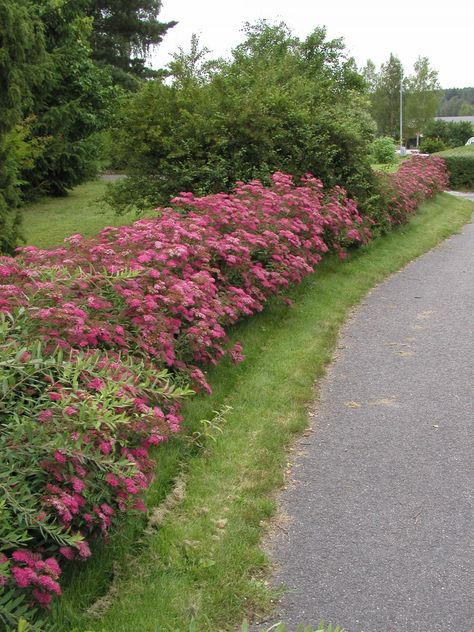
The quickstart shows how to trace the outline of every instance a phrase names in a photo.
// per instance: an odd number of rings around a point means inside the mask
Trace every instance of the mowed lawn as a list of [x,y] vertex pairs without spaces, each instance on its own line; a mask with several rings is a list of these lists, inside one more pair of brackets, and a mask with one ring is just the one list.
[[27,245],[32,245],[42,248],[52,248],[62,244],[65,237],[78,233],[86,237],[93,236],[106,226],[116,226],[131,223],[136,217],[132,215],[116,216],[110,208],[101,201],[108,183],[100,179],[76,187],[70,194],[64,197],[48,197],[27,206],[23,210],[23,231],[25,239]]

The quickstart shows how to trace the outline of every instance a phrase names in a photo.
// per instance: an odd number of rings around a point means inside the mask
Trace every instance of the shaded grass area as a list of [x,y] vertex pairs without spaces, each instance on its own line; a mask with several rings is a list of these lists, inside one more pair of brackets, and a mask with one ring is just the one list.
[[[181,493],[176,496],[176,504],[143,536],[144,518],[127,520],[108,547],[97,545],[94,558],[82,567],[72,567],[62,599],[54,606],[51,619],[64,631],[141,632],[185,632],[194,621],[194,630],[212,632],[231,629],[246,616],[262,616],[270,610],[275,595],[268,586],[269,563],[259,544],[275,510],[274,493],[282,484],[291,438],[307,426],[307,408],[315,396],[314,382],[322,376],[335,346],[338,331],[349,311],[373,286],[456,231],[471,218],[474,204],[444,193],[428,203],[406,225],[351,255],[343,264],[334,257],[327,258],[305,282],[288,293],[294,302],[293,309],[276,300],[262,313],[232,329],[231,338],[243,342],[247,360],[237,367],[226,361],[207,373],[214,395],[193,398],[186,406],[186,429],[158,451],[157,479],[149,494],[149,507],[156,506],[174,487],[179,476]],[[99,597],[106,597],[95,606],[96,618],[89,617],[84,611]],[[226,406],[233,409],[216,418],[215,412]],[[214,425],[204,424],[199,420],[215,418]]]
[[64,197],[49,197],[24,207],[23,212],[23,231],[27,245],[32,245],[42,248],[51,248],[62,244],[64,238],[73,234],[79,233],[86,237],[93,236],[106,226],[116,226],[131,223],[136,217],[131,215],[117,216],[100,201],[106,190],[107,182],[103,180],[96,180],[76,187],[70,194]]
[[398,159],[397,161],[392,163],[386,164],[373,164],[372,167],[373,170],[388,173],[395,173],[400,165],[400,161]]
[[394,160],[392,163],[384,164],[372,164],[372,169],[375,171],[379,171],[387,173],[395,173],[404,161],[410,157],[409,155],[403,157],[396,155]]

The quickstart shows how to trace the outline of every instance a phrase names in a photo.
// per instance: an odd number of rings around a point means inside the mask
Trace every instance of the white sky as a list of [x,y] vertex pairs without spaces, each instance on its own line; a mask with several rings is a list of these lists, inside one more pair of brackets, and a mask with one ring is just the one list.
[[474,0],[460,0],[440,3],[433,0],[314,0],[163,0],[163,7],[159,17],[160,21],[176,20],[180,23],[170,29],[154,55],[154,67],[163,67],[170,59],[170,54],[180,46],[188,50],[192,32],[199,35],[201,44],[212,50],[214,57],[227,56],[231,49],[243,39],[241,28],[244,22],[254,22],[261,18],[286,22],[296,36],[303,38],[317,26],[326,26],[328,39],[343,37],[348,51],[361,68],[370,57],[378,66],[388,60],[391,51],[400,58],[407,74],[411,73],[414,62],[418,56],[427,56],[433,68],[438,70],[440,83],[445,88],[474,86]]

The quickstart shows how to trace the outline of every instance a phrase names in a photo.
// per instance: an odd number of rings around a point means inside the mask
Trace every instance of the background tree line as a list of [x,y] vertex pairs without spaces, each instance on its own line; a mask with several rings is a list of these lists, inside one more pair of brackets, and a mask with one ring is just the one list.
[[446,89],[440,101],[437,114],[440,116],[474,116],[474,87],[468,88],[458,88]]
[[463,145],[469,137],[474,134],[473,126],[468,122],[448,122],[435,120],[436,115],[445,115],[449,111],[458,115],[461,111],[467,114],[470,108],[460,108],[459,104],[470,105],[469,100],[474,103],[474,89],[468,88],[462,89],[442,90],[439,83],[437,71],[432,68],[427,57],[419,57],[415,63],[411,74],[406,74],[400,61],[395,55],[391,54],[387,62],[378,69],[370,59],[362,70],[367,86],[370,99],[370,112],[376,123],[378,135],[400,140],[400,89],[403,95],[403,143],[421,141],[421,149],[430,153],[452,147]]
[[396,139],[400,139],[400,94],[401,88],[403,95],[403,140],[415,137],[434,119],[442,92],[438,79],[438,72],[431,68],[428,58],[420,56],[415,63],[412,74],[406,75],[400,60],[392,53],[387,61],[377,70],[375,65],[370,59],[362,71],[370,94],[371,113],[377,124],[377,128],[380,135],[390,136]]

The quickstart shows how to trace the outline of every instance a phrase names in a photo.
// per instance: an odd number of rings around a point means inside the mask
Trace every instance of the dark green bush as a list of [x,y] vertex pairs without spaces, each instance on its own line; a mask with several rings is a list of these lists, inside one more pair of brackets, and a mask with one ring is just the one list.
[[125,210],[128,205],[148,206],[168,203],[170,198],[182,191],[192,191],[198,195],[229,190],[236,181],[258,178],[266,182],[270,172],[281,171],[297,176],[310,172],[321,178],[329,188],[339,183],[359,202],[370,196],[374,178],[370,165],[369,146],[374,134],[374,125],[368,113],[363,81],[352,60],[346,58],[341,41],[326,41],[324,29],[318,29],[303,42],[292,36],[284,25],[270,26],[264,23],[248,28],[246,41],[235,49],[229,62],[216,63],[211,71],[202,72],[183,60],[173,66],[174,77],[171,85],[156,81],[150,82],[125,102],[117,126],[115,145],[118,162],[125,162],[129,178],[118,186],[108,198],[117,209]]
[[102,156],[100,134],[110,123],[119,90],[113,86],[110,72],[95,65],[91,57],[91,48],[89,42],[91,24],[81,16],[80,3],[69,5],[66,14],[64,6],[51,3],[44,6],[41,15],[47,43],[48,65],[48,78],[36,93],[25,139],[27,143],[40,148],[36,153],[33,160],[22,169],[23,188],[22,192],[25,199],[30,199],[43,195],[64,195],[75,186],[96,176]]
[[30,105],[33,90],[42,79],[44,71],[44,43],[38,17],[27,0],[1,0],[0,5],[0,254],[13,252],[19,237],[20,227],[20,213],[18,209],[20,201],[20,173],[24,143],[24,139],[18,128],[25,107]]
[[422,152],[430,154],[439,152],[448,149],[446,145],[441,139],[431,138],[423,138],[421,143],[420,148]]
[[463,189],[474,190],[474,145],[469,145],[443,151],[436,154],[445,160],[448,169],[449,177],[449,186],[453,189]]
[[102,156],[97,135],[111,123],[116,98],[120,91],[113,85],[109,72],[96,66],[92,60],[89,39],[92,26],[89,20],[83,16],[80,2],[51,2],[47,0],[0,0],[0,254],[13,252],[20,237],[20,204],[26,200],[43,194],[63,195],[72,187],[94,176]]

